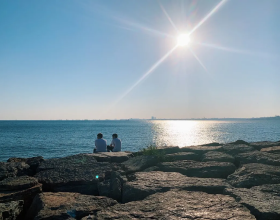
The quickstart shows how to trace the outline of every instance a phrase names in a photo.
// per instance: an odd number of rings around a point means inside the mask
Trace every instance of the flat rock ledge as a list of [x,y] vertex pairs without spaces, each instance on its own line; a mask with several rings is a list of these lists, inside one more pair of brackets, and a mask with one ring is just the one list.
[[[193,220],[197,219],[204,220],[226,220],[230,219],[241,220],[254,220],[255,218],[246,207],[238,203],[231,197],[223,195],[213,195],[202,192],[180,191],[171,191],[153,194],[141,201],[135,201],[124,204],[119,204],[112,206],[107,209],[97,212],[97,219],[103,220],[124,219],[186,219]],[[87,220],[86,216],[83,220]]]
[[0,162],[0,220],[13,220],[52,219],[56,220],[107,219],[208,219],[243,219],[272,220],[280,219],[280,157],[279,150],[280,142],[258,142],[250,143],[240,140],[227,144],[213,143],[197,146],[188,146],[183,148],[166,146],[133,153],[129,152],[114,152],[90,154],[79,154],[61,158],[45,159],[41,157],[25,158],[11,158],[6,162]]
[[125,161],[126,161],[132,157],[133,157],[133,154],[130,152],[102,152],[98,153],[88,154],[88,156],[91,156],[96,159],[97,162],[106,162],[117,163],[121,163]]
[[152,171],[150,172],[139,172],[129,176],[128,181],[123,184],[122,195],[122,202],[125,203],[137,200],[141,200],[148,196],[157,192],[162,192],[167,191],[173,189],[182,189],[192,191],[201,191],[215,194],[216,193],[222,194],[225,188],[230,187],[230,186],[226,181],[222,179],[208,178],[200,178],[188,177],[176,172],[170,172]]
[[237,189],[235,188],[231,188],[225,189],[225,194],[233,196],[238,202],[242,204],[249,209],[254,216],[259,220],[275,220],[280,219],[280,184],[270,185],[266,185],[254,187],[250,189],[242,188]]
[[34,219],[38,220],[49,219],[80,219],[86,216],[92,215],[93,218],[96,214],[96,212],[107,208],[118,203],[114,200],[106,197],[99,196],[83,195],[78,193],[60,192],[55,193],[49,192],[45,192],[47,193],[42,193],[37,195],[34,199],[32,204],[28,211],[27,215],[27,219]]
[[159,169],[158,170],[166,172],[177,172],[190,177],[212,178],[225,178],[234,172],[236,168],[234,164],[227,162],[218,162],[214,161],[204,162],[200,162],[188,160],[182,160],[184,161],[166,162],[165,162],[158,164]]
[[13,220],[23,218],[23,216],[21,214],[23,210],[23,206],[24,202],[22,200],[20,201],[13,201],[5,203],[0,203],[0,220]]
[[250,188],[254,186],[257,186],[267,184],[276,184],[280,183],[280,167],[278,166],[273,166],[264,164],[252,163],[250,164],[245,164],[234,172],[233,174],[229,175],[227,179],[229,183],[233,186],[237,188]]

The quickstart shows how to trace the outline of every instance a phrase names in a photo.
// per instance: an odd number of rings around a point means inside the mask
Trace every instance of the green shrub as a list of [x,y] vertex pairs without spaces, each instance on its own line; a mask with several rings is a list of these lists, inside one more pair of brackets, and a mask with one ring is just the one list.
[[166,154],[164,150],[158,150],[156,146],[151,145],[146,148],[143,148],[141,151],[142,155],[148,155],[155,156],[158,160],[160,162],[164,162],[166,158],[165,154],[166,156]]

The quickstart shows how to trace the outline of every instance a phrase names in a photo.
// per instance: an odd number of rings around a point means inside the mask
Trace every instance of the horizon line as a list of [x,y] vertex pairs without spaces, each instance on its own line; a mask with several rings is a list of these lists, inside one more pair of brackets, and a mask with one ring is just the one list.
[[257,119],[276,118],[280,118],[279,114],[274,116],[270,116],[254,117],[226,117],[220,118],[216,117],[206,118],[205,117],[201,118],[132,118],[114,119],[0,119],[0,121],[110,121],[129,120],[217,120],[236,119]]

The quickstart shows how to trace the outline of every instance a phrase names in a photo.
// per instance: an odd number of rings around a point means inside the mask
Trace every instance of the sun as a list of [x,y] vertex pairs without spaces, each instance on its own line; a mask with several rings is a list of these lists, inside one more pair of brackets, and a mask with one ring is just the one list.
[[180,46],[188,46],[190,42],[190,39],[188,34],[180,34],[177,38],[177,45]]

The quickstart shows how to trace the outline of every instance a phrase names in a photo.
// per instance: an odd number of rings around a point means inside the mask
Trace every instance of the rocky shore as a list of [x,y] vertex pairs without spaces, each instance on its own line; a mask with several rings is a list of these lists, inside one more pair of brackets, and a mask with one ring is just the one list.
[[45,159],[41,157],[27,158],[11,158],[6,162],[0,162],[0,220],[13,220],[20,219],[27,220],[52,219],[56,220],[93,219],[151,219],[230,220],[254,220],[280,220],[280,142],[260,142],[250,143],[240,140],[233,143],[224,144],[214,143],[199,146],[177,147],[159,147],[138,152],[126,152],[87,154],[81,154],[55,159]]

